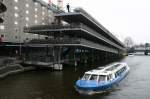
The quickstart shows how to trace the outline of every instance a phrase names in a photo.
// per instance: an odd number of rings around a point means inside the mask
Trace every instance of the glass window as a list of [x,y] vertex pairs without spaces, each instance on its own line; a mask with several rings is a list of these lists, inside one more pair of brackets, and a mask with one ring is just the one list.
[[29,6],[29,4],[26,4],[27,9]]
[[34,3],[37,7],[38,3],[37,2]]
[[35,15],[35,18],[37,18],[37,15]]
[[29,40],[27,37],[26,40]]
[[18,0],[13,0],[16,2],[18,2]]
[[42,15],[45,15],[45,12],[42,12]]
[[2,39],[4,36],[2,33],[1,35]]
[[36,11],[39,9],[35,8],[35,12]]
[[111,79],[109,74],[108,76],[107,74],[107,81],[109,81]]
[[16,21],[13,23],[16,25],[19,23]]
[[15,36],[15,40],[16,39],[19,37]]
[[18,14],[16,13],[13,15],[16,17],[18,17]]
[[42,9],[44,10],[45,8],[43,5]]
[[26,17],[26,21],[29,21],[29,17]]
[[99,75],[99,81],[98,79],[99,83],[101,81],[105,81],[106,76],[104,75]]
[[16,10],[18,10],[18,7],[16,6],[13,8]]
[[26,27],[28,27],[28,24],[26,24]]
[[37,22],[39,21],[35,20],[35,24],[39,23]]
[[29,14],[29,12],[30,11],[26,10],[26,14]]
[[91,75],[90,80],[97,80],[98,75]]
[[42,20],[44,20],[44,17],[42,17]]
[[3,30],[5,29],[5,26],[4,25],[0,25],[0,29]]
[[84,80],[88,80],[90,76],[90,74],[85,74],[82,79]]

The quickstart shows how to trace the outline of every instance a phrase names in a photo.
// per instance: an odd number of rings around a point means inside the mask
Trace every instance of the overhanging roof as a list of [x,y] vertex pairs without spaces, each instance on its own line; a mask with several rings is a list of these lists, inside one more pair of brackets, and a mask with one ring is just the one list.
[[67,46],[65,47],[70,46],[81,47],[85,47],[95,49],[109,52],[113,53],[117,53],[119,52],[115,49],[109,48],[105,46],[99,45],[101,46],[96,47],[88,44],[28,44],[23,46],[36,47],[46,47],[51,46],[49,47],[54,46]]
[[29,28],[29,31],[24,31],[29,33],[31,33],[29,32],[36,34],[45,35],[50,36],[55,34],[56,35],[62,34],[66,35],[70,35],[70,36],[74,37],[74,35],[85,38],[90,39],[94,41],[96,40],[97,42],[101,42],[101,41],[106,43],[110,45],[120,49],[123,50],[124,50],[124,48],[120,46],[106,38],[100,35],[99,36],[83,28],[78,27],[76,28],[64,28],[50,29],[46,26],[44,27],[43,25],[43,29],[41,28],[37,28],[40,26],[35,27],[31,28],[31,32]]
[[115,42],[116,40],[116,44],[117,43],[124,47],[124,44],[119,40],[111,33],[104,27],[92,17],[82,9],[79,9],[77,13],[77,10],[76,12],[64,13],[56,14],[55,17],[58,17],[63,20],[69,23],[76,22],[80,22],[85,24],[95,30],[101,33],[103,33],[103,35],[111,37]]

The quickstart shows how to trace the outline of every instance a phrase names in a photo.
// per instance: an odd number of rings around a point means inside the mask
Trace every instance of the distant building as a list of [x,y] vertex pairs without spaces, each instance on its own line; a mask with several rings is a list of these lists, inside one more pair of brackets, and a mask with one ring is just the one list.
[[3,36],[3,42],[9,42],[16,43],[23,42],[27,42],[30,40],[37,38],[45,38],[45,36],[35,34],[23,33],[23,28],[24,26],[39,25],[37,24],[43,25],[52,23],[54,19],[53,15],[57,10],[58,8],[54,4],[50,5],[46,3],[41,0],[3,0],[3,3],[7,6],[7,10],[3,15],[3,19],[6,20],[2,23],[0,23],[0,36]]

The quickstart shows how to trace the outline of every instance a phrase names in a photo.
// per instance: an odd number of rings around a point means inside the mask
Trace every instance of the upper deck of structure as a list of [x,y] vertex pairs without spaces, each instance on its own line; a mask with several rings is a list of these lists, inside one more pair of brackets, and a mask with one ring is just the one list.
[[89,14],[84,10],[82,8],[78,8],[73,11],[75,12],[65,13],[61,13],[54,16],[57,17],[69,23],[71,23],[76,22],[74,23],[80,22],[86,25],[100,33],[114,41],[116,43],[123,47],[124,47],[124,44],[119,40],[110,32],[96,20]]
[[[99,48],[106,51],[106,49],[110,49],[114,52],[118,52],[118,50],[125,50],[125,48],[123,44],[114,36],[105,28],[100,24],[93,18],[83,10],[83,12],[81,8],[80,10],[76,10],[73,12],[56,14],[55,16],[57,20],[57,21],[52,24],[46,25],[38,25],[34,26],[26,27],[24,29],[25,32],[37,34],[50,36],[54,36],[66,35],[70,37],[72,39],[75,37],[78,42],[82,43],[82,47],[83,45],[83,44],[89,47],[89,46],[92,48]],[[56,43],[55,41],[47,40],[42,42],[44,43],[56,45],[75,45],[74,44],[78,45],[79,44],[75,42],[67,44],[67,43],[63,41],[64,44],[61,43],[63,42],[57,42],[57,44]],[[66,23],[67,24],[63,24],[59,21],[65,21]],[[87,43],[85,44],[85,42],[88,42],[88,45]],[[36,41],[37,43],[37,40]]]

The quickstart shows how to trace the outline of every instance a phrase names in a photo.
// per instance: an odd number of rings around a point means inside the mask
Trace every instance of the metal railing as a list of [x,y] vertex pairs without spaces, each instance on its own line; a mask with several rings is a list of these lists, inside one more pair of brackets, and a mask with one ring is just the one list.
[[65,25],[56,24],[52,24],[50,25],[39,25],[27,27],[24,27],[24,32],[31,32],[43,30],[47,30],[48,32],[48,30],[57,29],[67,29],[74,28],[78,28],[82,27],[78,24],[75,24],[71,25],[73,24]]
[[115,47],[123,50],[123,49],[125,49],[120,46],[116,44],[112,41],[111,41],[99,33],[95,31],[87,26],[83,24],[81,24],[81,27],[86,30],[92,34],[94,34],[99,38],[109,44]]
[[58,29],[69,29],[80,28],[86,30],[86,32],[87,32],[91,35],[96,37],[109,44],[113,46],[122,50],[125,49],[120,46],[116,44],[112,41],[111,41],[99,33],[95,31],[87,26],[81,23],[77,23],[77,24],[62,25],[57,24],[47,25],[42,26],[44,25],[33,26],[28,28],[25,27],[24,29],[26,32],[29,31],[35,32],[34,31],[46,30],[49,31],[47,30],[52,30],[55,29],[53,30]]
[[80,43],[79,39],[70,38],[66,39],[65,38],[61,39],[49,39],[43,40],[45,39],[41,40],[43,39],[39,40],[41,39],[35,39],[30,41],[29,44],[80,44]]
[[101,50],[106,51],[113,52],[114,53],[118,53],[118,50],[113,48],[108,47],[103,45],[98,44],[85,39],[80,39],[81,44],[86,45],[89,47]]
[[79,12],[85,15],[85,17],[86,15],[88,19],[92,21],[93,21],[94,25],[95,24],[101,29],[108,35],[112,38],[117,42],[123,46],[124,46],[122,42],[118,39],[110,32],[103,26],[98,22],[89,14],[84,10],[81,8],[77,8],[73,10],[76,12]]
[[101,44],[95,43],[85,39],[79,38],[81,39],[72,38],[68,38],[66,39],[51,39],[43,40],[35,39],[30,41],[29,44],[81,44],[81,46],[83,46],[96,49],[100,50],[107,51],[115,53],[118,53],[118,50],[113,48],[108,47]]

